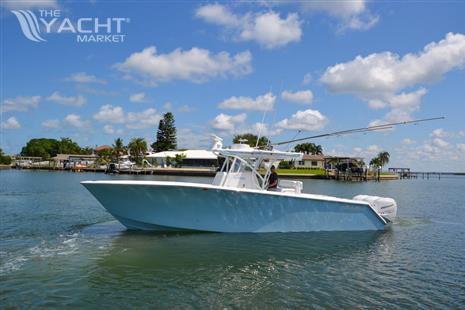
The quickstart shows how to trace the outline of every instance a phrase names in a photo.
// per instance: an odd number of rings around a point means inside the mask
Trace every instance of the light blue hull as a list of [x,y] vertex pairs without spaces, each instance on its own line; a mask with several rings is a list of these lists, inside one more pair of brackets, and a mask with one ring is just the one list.
[[383,230],[386,223],[368,204],[343,201],[330,201],[323,199],[312,199],[269,192],[262,193],[250,191],[241,191],[210,186],[190,186],[152,182],[146,183],[116,183],[83,182],[83,184],[113,216],[129,229],[161,231],[199,231],[222,232],[292,232]]

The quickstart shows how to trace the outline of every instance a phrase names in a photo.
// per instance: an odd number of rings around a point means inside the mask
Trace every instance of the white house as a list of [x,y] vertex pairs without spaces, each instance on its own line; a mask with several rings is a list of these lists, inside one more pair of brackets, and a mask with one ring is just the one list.
[[153,164],[155,162],[159,165],[157,166],[166,167],[167,165],[167,158],[168,156],[171,160],[174,165],[174,158],[178,155],[183,155],[185,156],[182,162],[181,167],[218,167],[218,158],[213,152],[205,150],[187,150],[183,151],[167,151],[150,154],[144,157]]

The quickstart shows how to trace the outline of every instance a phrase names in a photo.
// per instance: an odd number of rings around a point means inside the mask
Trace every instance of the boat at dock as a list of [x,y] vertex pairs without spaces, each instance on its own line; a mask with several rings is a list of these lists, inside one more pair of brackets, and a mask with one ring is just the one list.
[[391,198],[361,195],[348,199],[315,194],[302,193],[303,182],[294,180],[280,180],[277,188],[272,190],[268,189],[272,166],[277,166],[281,160],[300,160],[303,154],[299,153],[253,148],[244,144],[234,144],[229,148],[223,148],[222,140],[216,136],[212,150],[217,156],[225,158],[221,170],[216,173],[212,184],[185,182],[118,180],[85,181],[81,182],[112,215],[130,230],[171,231],[198,231],[238,233],[245,232],[265,233],[270,232],[348,231],[382,230],[395,219],[397,208],[396,202]]

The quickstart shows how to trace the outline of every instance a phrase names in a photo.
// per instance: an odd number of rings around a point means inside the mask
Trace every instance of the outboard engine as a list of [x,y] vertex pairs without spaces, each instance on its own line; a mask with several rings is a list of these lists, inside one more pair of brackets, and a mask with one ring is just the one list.
[[375,196],[363,195],[358,195],[352,198],[355,200],[368,202],[374,210],[388,222],[392,222],[396,216],[397,210],[397,205],[395,200],[391,198]]

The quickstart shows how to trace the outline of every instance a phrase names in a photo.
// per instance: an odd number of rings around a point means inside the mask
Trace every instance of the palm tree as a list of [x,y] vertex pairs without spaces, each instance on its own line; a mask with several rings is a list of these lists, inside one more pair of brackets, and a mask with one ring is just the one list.
[[321,145],[317,145],[313,143],[303,143],[301,144],[297,144],[294,149],[297,152],[306,153],[304,154],[321,155],[323,152],[323,150]]
[[387,151],[383,151],[379,153],[377,157],[379,158],[380,165],[381,167],[384,166],[389,163],[390,155]]
[[120,157],[120,156],[125,153],[125,149],[123,141],[121,138],[116,138],[114,142],[113,147],[114,154],[116,155],[118,162]]
[[146,141],[142,138],[133,138],[128,145],[128,147],[130,150],[131,155],[135,158],[137,164],[141,164],[143,158],[145,153],[147,150],[147,145]]

